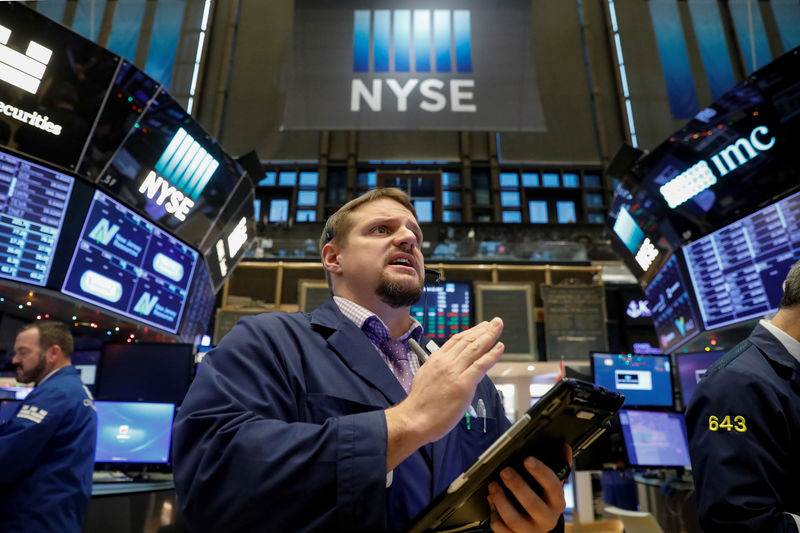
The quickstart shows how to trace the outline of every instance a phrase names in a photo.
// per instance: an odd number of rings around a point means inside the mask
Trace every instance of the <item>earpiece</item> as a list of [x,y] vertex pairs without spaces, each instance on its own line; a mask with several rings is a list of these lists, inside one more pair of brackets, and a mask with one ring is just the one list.
[[438,283],[441,277],[441,273],[438,270],[425,267],[424,271],[425,273],[425,282],[434,283]]

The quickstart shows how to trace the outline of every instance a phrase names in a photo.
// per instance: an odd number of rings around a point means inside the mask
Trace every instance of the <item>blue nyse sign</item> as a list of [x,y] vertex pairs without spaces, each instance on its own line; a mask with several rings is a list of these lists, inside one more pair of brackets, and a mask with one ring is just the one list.
[[294,60],[284,122],[285,129],[391,129],[541,131],[545,128],[530,50],[530,3],[522,0],[500,0],[490,4],[476,0],[440,0],[435,2],[342,0],[337,2],[321,0],[296,0],[295,5]]

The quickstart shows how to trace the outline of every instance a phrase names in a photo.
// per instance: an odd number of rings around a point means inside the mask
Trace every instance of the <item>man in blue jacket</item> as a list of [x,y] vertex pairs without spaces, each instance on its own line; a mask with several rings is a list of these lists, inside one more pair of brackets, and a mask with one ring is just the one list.
[[71,365],[70,359],[73,349],[73,340],[68,328],[58,322],[42,321],[26,326],[16,337],[12,362],[17,368],[17,382],[35,384],[35,388],[25,399],[16,415],[0,426],[0,531],[7,533],[35,532],[76,533],[81,532],[90,496],[96,437],[96,415],[91,395],[81,382],[78,371]]
[[[420,249],[422,235],[413,206],[403,191],[378,188],[348,203],[329,218],[320,241],[322,260],[334,297],[311,313],[270,313],[242,319],[206,358],[176,418],[173,449],[175,482],[179,505],[194,531],[362,532],[407,530],[412,519],[509,426],[496,390],[485,374],[503,353],[501,319],[485,322],[455,336],[420,365],[407,340],[422,338],[421,325],[410,316],[410,305],[420,297],[424,279],[424,261]],[[522,505],[519,509],[496,483],[491,490],[492,528],[497,532],[547,532],[557,526],[565,505],[562,486],[552,470],[530,457],[525,466],[544,489],[540,498],[513,469],[503,473],[504,484]],[[484,420],[466,424],[465,413],[480,414]]]
[[800,491],[797,486],[800,475],[800,347],[800,261],[792,267],[784,283],[784,294],[778,311],[771,321],[761,320],[749,337],[712,365],[693,392],[686,414],[687,425],[700,522],[705,531],[792,533],[800,532]]

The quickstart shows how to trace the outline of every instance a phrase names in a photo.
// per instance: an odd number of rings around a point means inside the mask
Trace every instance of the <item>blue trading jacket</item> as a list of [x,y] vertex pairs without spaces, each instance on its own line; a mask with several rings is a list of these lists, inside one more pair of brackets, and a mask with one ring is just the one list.
[[798,533],[800,520],[800,491],[797,486],[800,473],[800,364],[768,330],[759,324],[749,337],[716,362],[706,373],[693,393],[686,414],[687,427],[700,522],[705,531],[743,532]]
[[16,416],[0,426],[0,531],[7,533],[35,532],[40,533],[79,533],[82,528],[91,491],[97,424],[95,409],[90,395],[80,380],[78,371],[71,365],[55,372],[37,386],[26,398]]
[[410,520],[459,474],[509,426],[495,388],[487,377],[479,383],[472,405],[482,398],[486,407],[486,433],[482,421],[467,428],[464,418],[447,436],[415,453],[393,470],[391,485],[387,488],[386,459],[386,425],[383,410],[403,400],[407,395],[365,335],[330,300],[311,313],[270,313],[242,319],[205,358],[176,418],[173,445],[175,486],[180,506],[194,532],[241,531],[331,532],[406,531]]

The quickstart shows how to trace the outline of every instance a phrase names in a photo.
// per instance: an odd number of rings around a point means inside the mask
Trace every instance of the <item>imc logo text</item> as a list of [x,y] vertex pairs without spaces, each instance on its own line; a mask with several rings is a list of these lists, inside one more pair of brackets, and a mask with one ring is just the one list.
[[[368,78],[354,77],[351,83],[351,111],[360,112],[362,100],[370,111],[383,111],[383,89],[385,85],[394,96],[395,111],[407,112],[409,97],[417,91],[421,97],[418,107],[427,112],[440,112],[448,107],[455,112],[476,112],[477,108],[474,102],[474,79],[462,75],[472,73],[470,14],[469,10],[354,10],[353,69],[355,74],[373,75]],[[403,79],[380,76],[384,74],[404,74]]]
[[167,212],[172,214],[179,220],[184,221],[188,213],[194,205],[195,201],[204,189],[220,164],[181,127],[175,135],[157,162],[154,170],[149,172],[139,188],[139,192],[144,193],[148,198],[156,200],[157,205],[164,205]]

